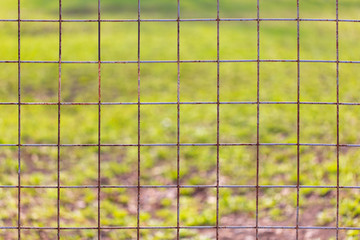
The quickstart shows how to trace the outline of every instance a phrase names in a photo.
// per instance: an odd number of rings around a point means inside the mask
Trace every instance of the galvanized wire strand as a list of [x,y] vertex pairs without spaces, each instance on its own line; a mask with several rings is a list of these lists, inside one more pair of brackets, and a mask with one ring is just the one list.
[[[296,185],[219,185],[218,188],[227,188],[232,189],[239,188],[248,189],[261,188],[266,189],[270,188],[287,189],[296,189],[298,186]],[[153,189],[160,188],[193,188],[212,188],[216,189],[217,185],[158,185],[141,185],[140,188],[148,189],[155,188]],[[360,189],[360,186],[343,186],[339,185],[339,187],[336,185],[299,185],[299,189],[300,188],[307,189],[311,188],[312,189],[337,189],[335,188],[344,189]],[[139,187],[136,185],[101,185],[100,188],[117,189],[117,188],[130,189],[135,189]],[[71,186],[61,185],[60,188],[65,189],[80,189],[93,188],[97,189],[99,185],[79,185]],[[21,188],[48,189],[55,189],[59,187],[56,185],[22,185]],[[19,187],[16,185],[0,185],[0,188],[8,189],[15,188]]]
[[177,227],[176,236],[177,240],[181,239],[180,238],[180,0],[177,0],[177,53],[177,201],[176,205],[177,203],[176,209],[177,207]]
[[98,237],[99,240],[101,239],[101,186],[101,133],[101,100],[101,47],[101,0],[98,0],[98,130],[97,128],[98,134],[98,143],[97,158],[98,162],[97,164],[98,170],[97,181],[98,185],[97,190],[97,215],[98,229],[97,233]]
[[257,100],[256,104],[257,110],[257,119],[256,148],[256,202],[255,223],[256,228],[255,230],[255,234],[256,240],[260,239],[259,238],[259,171],[260,165],[259,161],[260,141],[260,0],[257,0],[257,62]]
[[21,103],[21,51],[21,23],[20,18],[21,20],[20,0],[18,0],[18,17],[17,21],[18,29],[18,59],[17,63],[18,71],[18,137],[18,170],[18,213],[17,211],[18,217],[17,221],[18,235],[18,240],[22,239],[21,238]]
[[337,181],[336,198],[336,239],[338,240],[339,238],[339,205],[340,203],[339,196],[340,166],[339,151],[340,153],[340,131],[339,116],[340,118],[339,109],[340,108],[339,101],[339,21],[338,17],[339,15],[338,8],[339,8],[338,4],[338,0],[336,0],[336,104],[337,102],[336,107],[337,111],[336,116],[336,124],[337,122],[336,132],[337,138],[336,136],[337,141],[336,145],[336,158],[337,166],[336,170],[337,174],[337,178],[336,183]]
[[[254,59],[236,59],[232,60],[219,60],[220,63],[249,63],[254,62],[252,63],[263,62],[291,62],[295,63],[299,61],[295,59],[258,59],[260,60]],[[101,61],[102,64],[129,64],[148,63],[177,63],[177,60],[142,60],[138,61],[130,60],[120,60],[116,61]],[[359,64],[360,61],[344,60],[338,60],[340,61],[332,60],[312,60],[300,59],[299,62],[304,63],[340,63],[345,64],[349,63],[354,64]],[[212,60],[180,60],[179,63],[217,63],[217,60]],[[62,64],[98,64],[98,61],[62,61]],[[59,61],[37,60],[21,60],[20,63],[59,63]],[[18,60],[0,60],[0,63],[18,63]]]
[[[219,226],[218,229],[257,229],[255,228],[262,229],[271,229],[275,230],[278,229],[282,229],[295,230],[297,226],[250,226],[252,225],[246,226]],[[100,230],[126,230],[124,229],[132,230],[136,230],[139,228],[135,226],[102,226]],[[336,227],[331,227],[309,226],[299,226],[299,230],[336,230]],[[156,230],[177,229],[177,226],[140,226],[139,229]],[[20,229],[25,230],[57,230],[57,227],[39,227],[25,226],[21,226]],[[61,227],[60,230],[96,230],[98,229],[97,225],[92,227]],[[179,229],[195,229],[199,230],[204,229],[216,229],[216,226],[180,226]],[[360,227],[339,227],[338,229],[339,231],[356,230],[356,231],[360,230]],[[1,231],[2,230],[18,229],[18,227],[0,227]]]
[[[298,146],[296,145],[303,146],[317,146],[336,147],[338,146],[337,142],[333,144],[329,143],[275,143],[219,143],[219,146],[258,146],[256,145],[263,146]],[[145,144],[147,143],[139,144],[112,144],[99,144],[100,146],[111,147],[127,147],[150,146],[164,146],[169,147],[178,145],[177,143],[153,143]],[[30,147],[57,147],[58,144],[6,144],[0,144],[0,147],[9,147],[13,146]],[[96,142],[96,144],[60,144],[59,147],[94,147],[99,146]],[[217,143],[179,143],[179,147],[180,146],[217,146]],[[340,147],[344,147],[359,148],[360,144],[339,144],[339,148]]]
[[220,57],[220,20],[219,22],[220,16],[220,0],[217,0],[217,78],[216,76],[217,82],[217,122],[216,129],[217,135],[216,140],[217,138],[216,155],[216,239],[219,239],[219,200],[220,196],[219,195],[220,173],[220,103],[219,105],[220,99],[220,61],[219,63]]
[[61,141],[61,93],[62,65],[61,66],[62,60],[62,7],[62,0],[59,0],[59,54],[58,75],[58,104],[57,102],[58,108],[58,116],[57,143],[57,239],[60,240],[60,192],[61,194],[60,187],[61,184],[60,179],[60,163]]
[[137,185],[138,190],[137,199],[137,239],[139,240],[140,238],[140,210],[141,204],[140,206],[141,196],[141,144],[140,146],[141,140],[141,106],[140,101],[141,103],[140,92],[140,52],[141,54],[140,50],[141,34],[140,36],[141,30],[141,24],[140,26],[141,21],[140,0],[138,0],[138,29],[137,50],[137,59],[138,81],[138,86],[137,84],[138,90],[137,88],[138,102],[137,104],[138,108],[138,131],[137,135],[138,147],[138,152],[137,177],[137,181],[138,187]]
[[[289,22],[293,21],[296,22],[298,21],[303,22],[360,22],[360,20],[354,19],[333,19],[301,18],[244,18],[220,18],[219,17],[219,21],[232,22],[248,22],[267,21],[280,22],[284,21]],[[101,19],[100,22],[159,22],[177,22],[177,19],[139,19],[141,20],[135,19]],[[60,20],[52,19],[21,19],[20,22],[60,22],[58,21],[65,22],[98,22],[98,19],[64,19]],[[179,22],[214,22],[218,21],[218,18],[196,18],[192,19],[180,19]],[[0,19],[0,22],[17,22],[19,19]]]
[[297,0],[297,19],[298,17],[297,26],[297,179],[296,200],[296,240],[300,239],[299,238],[299,222],[300,200],[300,23],[299,0]]

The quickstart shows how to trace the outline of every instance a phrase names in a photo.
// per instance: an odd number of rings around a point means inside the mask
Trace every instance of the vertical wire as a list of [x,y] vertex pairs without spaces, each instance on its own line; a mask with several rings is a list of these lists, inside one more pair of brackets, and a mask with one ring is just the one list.
[[98,192],[97,193],[98,197],[97,201],[98,207],[98,214],[97,218],[98,224],[98,239],[100,240],[101,238],[101,200],[100,202],[101,194],[101,142],[101,20],[101,4],[100,0],[98,0],[98,177],[97,184],[98,184],[97,188]]
[[259,238],[258,230],[259,222],[259,206],[258,208],[259,202],[259,141],[260,143],[259,136],[259,132],[260,126],[259,128],[260,110],[260,79],[260,2],[261,1],[257,0],[257,141],[256,148],[257,146],[256,153],[256,239],[258,240]]
[[61,72],[62,52],[62,0],[59,0],[59,54],[58,75],[58,125],[57,154],[57,239],[60,240],[60,152],[61,132],[61,77],[62,70]]
[[140,186],[141,188],[140,175],[141,171],[140,166],[141,155],[140,150],[140,139],[140,122],[141,118],[140,111],[141,110],[140,105],[141,107],[140,100],[140,21],[140,0],[138,0],[138,50],[138,54],[137,58],[138,62],[137,61],[138,73],[138,123],[138,164],[137,169],[138,167],[137,182],[137,188],[138,192],[137,197],[137,239],[139,240],[140,238],[140,197],[141,191]]
[[336,93],[337,121],[337,147],[336,145],[337,153],[337,184],[336,188],[337,192],[336,209],[336,239],[338,240],[339,236],[339,172],[340,168],[339,155],[339,127],[339,97],[339,34],[338,32],[339,28],[338,7],[338,0],[336,0]]
[[296,202],[296,240],[300,239],[299,238],[299,223],[300,193],[300,24],[299,17],[300,19],[299,10],[299,0],[297,0],[297,184],[296,189],[297,193]]
[[219,1],[221,0],[217,0],[217,147],[217,153],[216,160],[217,158],[216,175],[216,239],[219,239],[219,174],[220,170],[219,153],[219,145],[220,141],[219,137],[220,115],[220,103],[219,105],[220,99],[220,66],[219,62],[220,56],[220,52],[219,48],[220,42],[220,14]]
[[20,0],[18,0],[18,220],[17,218],[18,224],[18,239],[20,240],[21,238],[21,207],[21,146],[21,94],[21,25],[20,16],[21,18],[20,11]]
[[177,0],[177,240],[181,239],[180,238],[180,0]]

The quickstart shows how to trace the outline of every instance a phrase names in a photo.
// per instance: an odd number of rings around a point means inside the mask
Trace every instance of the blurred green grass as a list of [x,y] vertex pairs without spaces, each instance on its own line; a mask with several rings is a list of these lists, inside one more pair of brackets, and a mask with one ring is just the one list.
[[[57,102],[58,82],[58,64],[22,63],[21,68],[21,97],[23,102]],[[260,63],[260,101],[297,101],[297,63],[268,63]],[[297,105],[266,104],[260,106],[260,143],[296,143]],[[257,74],[256,63],[220,63],[220,101],[257,101]],[[61,110],[61,144],[96,144],[98,133],[98,106],[72,106],[62,105]],[[220,60],[251,60],[257,57],[257,22],[220,22]],[[220,150],[220,185],[256,185],[256,148],[252,146],[222,146]],[[261,146],[259,154],[260,168],[260,185],[296,185],[296,147]],[[21,22],[21,60],[58,60],[58,23]],[[71,186],[97,184],[97,147],[61,147],[60,184]],[[300,101],[336,102],[336,63],[300,63]],[[172,63],[141,64],[141,102],[177,102],[177,65]],[[256,105],[225,104],[220,106],[220,143],[256,143]],[[97,64],[62,64],[61,102],[98,102],[98,79]],[[336,185],[336,149],[332,147],[301,146],[300,151],[300,185]],[[137,105],[102,105],[101,122],[101,143],[137,144]],[[180,183],[186,185],[216,185],[216,147],[208,146],[201,147],[185,146],[180,148]],[[260,59],[297,59],[297,22],[260,22]],[[180,101],[216,101],[216,63],[180,63]],[[216,105],[180,105],[180,143],[216,143]],[[336,105],[300,105],[300,142],[305,143],[336,143]],[[185,60],[216,60],[216,22],[181,22],[180,27],[180,59]],[[307,60],[336,60],[336,22],[300,22],[300,58]],[[101,181],[103,185],[137,185],[137,147],[103,147],[101,153]],[[57,185],[57,150],[51,147],[22,147],[21,152],[21,185]],[[103,22],[101,26],[101,59],[105,61],[137,60],[137,23],[117,23]],[[176,143],[177,105],[141,105],[141,143]],[[141,26],[141,60],[176,60],[177,28],[174,22],[143,22]],[[86,227],[97,225],[97,192],[93,189],[61,189],[61,226]],[[141,147],[141,185],[177,184],[176,147],[149,147]],[[102,102],[137,102],[137,64],[102,64]],[[22,106],[21,143],[57,143],[57,106],[40,106]],[[101,224],[105,226],[136,226],[137,189],[102,189],[101,194]],[[63,61],[97,61],[97,23],[68,23],[63,23]],[[216,209],[216,191],[187,188],[180,191],[180,221],[183,226],[215,225]],[[148,226],[176,226],[176,192],[169,189],[142,189],[140,224]],[[220,192],[220,225],[255,225],[255,189],[222,188]],[[22,189],[21,193],[22,205],[22,226],[56,226],[56,189]],[[276,225],[295,225],[296,193],[293,189],[262,189],[259,198],[259,215],[266,225],[270,220]],[[317,189],[303,188],[300,194],[300,221],[311,215],[313,221],[305,225],[335,226],[336,214],[334,204],[336,192],[329,188]],[[357,41],[360,30],[359,23],[339,22],[339,60],[359,60],[360,46]],[[340,102],[359,102],[359,64],[340,63]],[[340,144],[360,144],[358,106],[340,105]],[[21,0],[22,19],[58,19],[58,0]],[[360,179],[356,167],[359,163],[357,148],[342,147],[340,153],[340,186],[358,186]],[[359,227],[358,190],[340,189],[340,226]],[[0,63],[0,102],[17,102],[17,63]],[[18,108],[14,106],[0,106],[0,144],[17,144]],[[137,19],[137,1],[101,0],[102,19]],[[141,2],[141,17],[147,19],[175,19],[177,15],[177,1],[154,0]],[[97,0],[63,0],[63,19],[97,19]],[[17,22],[0,22],[0,60],[17,60]],[[17,147],[0,147],[0,184],[17,186]],[[220,0],[220,14],[222,18],[256,18],[256,0],[239,1]],[[202,0],[181,0],[181,18],[216,18],[216,1]],[[296,0],[261,1],[260,16],[266,18],[296,18]],[[300,18],[335,18],[335,1],[315,0],[301,0]],[[0,213],[0,226],[17,226],[17,189],[0,189],[0,207],[7,210]],[[341,0],[339,4],[339,18],[344,19],[358,19],[359,4],[354,0]],[[3,0],[0,4],[0,19],[17,19],[17,1]],[[177,234],[172,230],[141,230],[142,239],[172,239]],[[83,230],[62,232],[63,239],[96,239],[96,231]],[[137,231],[126,230],[104,231],[102,239],[133,239]],[[52,239],[54,232],[23,230],[28,239]],[[196,230],[180,230],[182,239],[211,239],[208,232],[201,238]],[[10,230],[0,236],[6,239],[15,239],[17,233]],[[347,230],[347,239],[356,239],[357,232]]]

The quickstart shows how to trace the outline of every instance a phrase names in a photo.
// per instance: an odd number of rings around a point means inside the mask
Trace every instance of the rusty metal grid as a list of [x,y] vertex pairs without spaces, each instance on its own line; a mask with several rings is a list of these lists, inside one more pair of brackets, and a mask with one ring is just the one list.
[[[43,229],[56,230],[60,240],[60,230],[83,229],[96,229],[100,240],[100,229],[132,229],[137,230],[137,239],[140,239],[140,229],[177,229],[177,239],[180,238],[180,229],[216,229],[216,239],[219,239],[219,229],[255,229],[258,240],[258,229],[296,229],[296,239],[300,238],[297,232],[302,229],[313,229],[336,230],[336,239],[339,239],[339,230],[360,230],[360,227],[339,227],[339,189],[360,189],[360,186],[340,186],[339,181],[339,147],[360,147],[360,144],[339,144],[339,105],[360,105],[356,102],[352,103],[339,101],[339,63],[348,64],[352,63],[359,64],[360,61],[339,61],[339,22],[360,22],[360,20],[338,18],[338,0],[336,0],[336,19],[308,19],[300,18],[299,11],[299,0],[297,0],[297,18],[260,18],[260,1],[257,0],[257,18],[220,18],[219,10],[220,0],[217,0],[217,18],[191,19],[181,19],[180,10],[180,0],[177,0],[177,19],[141,19],[140,0],[138,0],[138,19],[127,19],[107,20],[101,18],[100,0],[98,0],[98,19],[76,20],[62,20],[62,0],[59,0],[59,19],[43,20],[35,20],[21,19],[20,0],[18,0],[18,19],[0,19],[0,22],[18,22],[18,60],[1,60],[0,63],[18,63],[18,102],[0,102],[0,105],[18,105],[18,144],[0,144],[0,147],[9,146],[14,146],[18,148],[18,186],[0,185],[0,188],[13,188],[18,189],[18,213],[17,226],[9,227],[0,227],[0,229],[18,229],[18,239],[21,239],[21,229]],[[21,36],[20,32],[21,22],[59,22],[59,61],[22,61],[20,48]],[[259,150],[260,146],[297,146],[297,185],[259,185]],[[98,174],[97,185],[73,186],[60,186],[60,148],[72,146],[87,147],[98,147]],[[220,102],[220,64],[225,62],[252,62],[257,63],[257,101],[249,102]],[[61,144],[60,125],[61,105],[98,105],[98,144]],[[58,102],[21,102],[21,74],[20,67],[22,63],[58,63],[59,74],[58,79]],[[297,101],[288,102],[260,101],[260,65],[264,62],[292,62],[297,63]],[[180,63],[217,63],[217,102],[180,102]],[[337,159],[337,178],[336,185],[316,186],[300,185],[300,146],[321,146],[336,147]],[[220,143],[219,133],[220,121],[220,108],[221,104],[249,104],[257,106],[257,140],[253,143]],[[260,121],[260,107],[264,104],[289,104],[297,106],[297,143],[261,143],[259,135]],[[58,105],[58,129],[57,144],[21,144],[21,105]],[[220,42],[220,21],[249,21],[257,23],[257,59],[247,60],[221,60],[219,48]],[[91,227],[60,227],[60,191],[63,187],[76,189],[85,188],[97,189],[97,214],[98,225]],[[219,178],[220,165],[219,156],[219,146],[256,146],[256,185],[220,185]],[[100,44],[101,40],[101,22],[138,22],[137,61],[102,61]],[[180,143],[180,106],[190,104],[209,104],[217,106],[217,137],[216,143]],[[102,105],[138,105],[137,117],[138,127],[137,144],[101,144],[101,109]],[[141,173],[140,164],[141,160],[140,148],[144,146],[177,146],[177,185],[141,185],[140,179]],[[140,65],[153,63],[177,63],[177,102],[140,102],[140,88],[141,80]],[[138,190],[137,199],[137,226],[108,227],[100,225],[100,193],[102,188],[132,188]],[[263,188],[291,188],[297,190],[296,226],[259,226],[259,190]],[[216,157],[217,161],[216,168],[216,185],[180,185],[180,146],[216,146],[217,150]],[[327,188],[336,189],[336,227],[299,226],[299,191],[303,188]],[[264,21],[292,21],[297,23],[297,58],[292,60],[260,59],[260,23]],[[31,227],[21,225],[20,216],[21,188],[57,188],[57,227]],[[92,64],[98,64],[98,102],[61,102],[61,74],[62,64],[77,64],[75,63]],[[103,146],[137,147],[138,151],[137,174],[137,185],[102,185],[100,172],[101,158],[100,151]],[[311,143],[300,143],[300,106],[308,104],[321,105],[337,105],[337,111],[336,119],[337,125],[336,131],[337,139],[335,144]],[[217,60],[180,60],[180,22],[217,22]],[[300,101],[300,63],[336,63],[336,102],[308,102]],[[102,102],[101,97],[101,64],[137,64],[138,72],[138,102]],[[62,22],[96,22],[98,27],[98,61],[62,61]],[[21,184],[21,147],[57,147],[57,186],[30,186]],[[141,53],[140,38],[140,26],[142,22],[177,22],[177,60],[140,60]],[[142,143],[140,132],[141,114],[140,105],[177,105],[177,143],[160,143],[150,144]],[[219,224],[219,192],[220,188],[251,188],[256,189],[256,224],[249,226],[223,226]],[[140,190],[146,188],[169,188],[177,189],[177,226],[141,226],[140,221],[141,206],[140,201]],[[326,21],[336,23],[336,60],[305,60],[300,58],[300,25],[301,21],[314,22]],[[211,188],[216,189],[216,224],[212,226],[181,226],[179,221],[180,211],[180,192],[181,188]]]

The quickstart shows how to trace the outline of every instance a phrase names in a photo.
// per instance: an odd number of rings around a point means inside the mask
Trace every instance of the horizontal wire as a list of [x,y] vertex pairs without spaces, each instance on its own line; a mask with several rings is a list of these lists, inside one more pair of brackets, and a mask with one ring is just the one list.
[[[31,144],[0,144],[0,147],[13,147],[17,146],[26,147],[58,147],[56,146],[65,147],[95,147],[99,146],[110,147],[130,147],[145,146],[152,147],[159,146],[170,147],[174,147],[178,145],[177,143],[165,143],[131,144],[105,144],[107,143],[99,144],[48,144],[35,143]],[[263,146],[297,146],[297,143],[258,143],[260,144],[254,143],[219,143],[220,146],[258,146],[256,145]],[[338,144],[324,143],[299,143],[300,146],[317,146],[332,147],[336,147]],[[180,143],[179,146],[217,146],[217,143]],[[360,144],[339,144],[340,147],[360,147]]]
[[[141,186],[135,185],[100,185],[100,188],[117,189],[115,188],[128,189],[135,189],[139,187],[144,189],[161,188],[169,189],[178,187],[187,189],[188,188],[217,188],[217,185],[157,185],[139,185]],[[28,189],[56,189],[59,187],[56,185],[21,185],[20,188]],[[300,185],[299,188],[308,189],[336,189],[338,186],[330,185]],[[298,185],[258,185],[258,187],[265,189],[275,188],[288,189],[296,189]],[[86,185],[68,186],[60,185],[59,188],[66,189],[85,189],[89,188],[92,189],[97,189],[99,185]],[[219,188],[234,188],[232,189],[241,188],[256,188],[257,185],[219,185]],[[19,186],[15,185],[0,185],[0,189],[10,189],[19,188]],[[339,188],[344,189],[360,189],[360,186],[339,186]]]
[[[182,229],[216,229],[216,226],[178,226],[180,227],[174,226],[139,226],[140,229],[148,230],[175,229],[179,228]],[[326,226],[322,227],[323,226],[299,226],[298,228],[302,230],[337,230],[335,229],[344,230],[360,230],[360,227],[338,227],[340,228]],[[139,227],[132,226],[101,226],[100,229],[104,230],[135,230]],[[20,229],[27,230],[58,230],[58,227],[40,227],[24,226],[20,226]],[[257,226],[257,228],[262,229],[287,229],[291,230],[296,229],[296,226]],[[99,229],[98,227],[60,227],[60,230],[95,230]],[[218,228],[223,229],[255,229],[255,226],[218,226]],[[8,230],[15,229],[19,229],[19,227],[11,226],[6,227],[2,226],[0,230],[6,229]]]
[[[0,105],[52,105],[56,106],[60,104],[61,105],[97,105],[95,106],[102,105],[139,105],[137,104],[144,105],[177,105],[177,102],[118,102],[100,102],[102,103],[94,102],[37,102],[0,102]],[[291,101],[260,101],[259,104],[265,104],[272,105],[270,104],[288,105],[292,104],[293,105],[301,104],[302,105],[338,105],[336,104],[343,105],[360,105],[360,102],[338,102],[340,103],[332,102],[315,102],[305,101],[301,102]],[[252,105],[257,105],[257,102],[253,101],[224,101],[219,103],[220,105],[233,104],[243,105],[247,104]],[[192,102],[179,102],[180,105],[198,105],[202,104],[213,105],[217,105],[217,102],[207,101],[194,101]]]
[[[316,22],[360,22],[360,19],[338,19],[340,20],[332,19],[327,19],[299,18],[301,19],[293,18],[236,18],[220,18],[219,17],[219,21],[232,22],[233,21],[238,22],[246,21],[244,22],[271,21],[293,21]],[[138,19],[99,19],[101,20],[95,19],[64,19],[60,20],[56,19],[20,19],[20,22],[79,22],[95,22],[93,23],[102,22],[138,22]],[[178,22],[176,21],[185,22],[214,22],[218,21],[218,19],[214,18],[196,18],[192,19],[140,19],[140,22]],[[0,19],[0,22],[18,22],[18,19]]]
[[[305,63],[355,63],[359,65],[360,61],[344,60],[338,60],[340,61],[332,60],[305,60],[283,59],[260,59],[259,62],[289,62],[298,63],[296,62]],[[59,61],[43,60],[0,60],[0,63],[48,63],[46,64],[55,63],[59,63]],[[234,60],[228,59],[230,60],[219,60],[220,63],[256,63],[259,61],[255,59],[238,59]],[[136,64],[139,62],[135,60],[120,60],[116,61],[100,61],[101,64]],[[179,60],[179,63],[217,63],[217,60]],[[99,64],[99,61],[61,61],[61,64]],[[177,63],[177,60],[140,60],[140,63]]]

